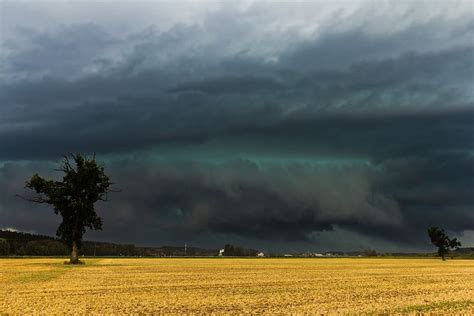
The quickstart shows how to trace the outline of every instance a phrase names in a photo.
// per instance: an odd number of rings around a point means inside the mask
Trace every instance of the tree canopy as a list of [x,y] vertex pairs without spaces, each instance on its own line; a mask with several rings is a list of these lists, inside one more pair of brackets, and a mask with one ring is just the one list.
[[102,230],[102,220],[95,211],[94,204],[98,201],[107,201],[110,190],[111,183],[108,176],[105,174],[104,167],[97,164],[95,156],[88,158],[80,154],[71,154],[70,157],[65,156],[59,168],[55,170],[65,173],[61,181],[57,181],[43,178],[37,174],[33,175],[26,183],[25,187],[35,191],[36,196],[27,200],[38,203],[44,203],[52,205],[55,213],[61,215],[62,221],[57,230],[56,235],[65,241],[71,249],[71,256],[70,263],[79,263],[78,256],[78,248],[80,248],[82,240],[87,228],[94,230]]
[[431,240],[432,244],[438,247],[438,254],[444,261],[446,255],[450,249],[455,249],[460,248],[461,244],[456,238],[450,239],[446,234],[444,230],[437,227],[430,227],[428,230],[428,234]]

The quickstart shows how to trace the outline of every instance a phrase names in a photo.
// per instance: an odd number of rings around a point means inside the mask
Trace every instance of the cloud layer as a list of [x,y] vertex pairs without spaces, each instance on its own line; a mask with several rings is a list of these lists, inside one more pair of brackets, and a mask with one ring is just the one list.
[[[215,245],[221,238],[257,244],[273,249],[339,246],[318,238],[318,233],[359,237],[362,243],[402,249],[426,248],[425,227],[438,224],[459,235],[473,229],[473,158],[474,10],[470,2],[404,2],[400,4],[365,1],[348,4],[245,2],[230,6],[210,2],[193,10],[185,4],[119,2],[115,15],[104,15],[106,4],[45,2],[41,5],[3,1],[4,22],[1,40],[0,95],[0,177],[2,225],[47,232],[56,224],[54,217],[11,198],[31,172],[41,171],[51,175],[52,162],[66,152],[97,152],[124,191],[104,209],[106,229],[101,238],[146,243],[178,242],[190,238],[203,245]],[[136,12],[136,18],[122,18],[127,10]],[[92,17],[84,13],[85,8],[96,8]],[[133,236],[121,236],[126,226]],[[339,247],[356,247],[341,240]],[[32,17],[25,22],[21,17],[27,13]]]

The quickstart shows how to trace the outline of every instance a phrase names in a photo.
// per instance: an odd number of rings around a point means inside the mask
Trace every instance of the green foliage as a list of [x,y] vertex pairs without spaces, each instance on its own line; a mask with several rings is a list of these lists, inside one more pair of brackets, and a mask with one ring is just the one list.
[[438,254],[444,261],[446,255],[450,249],[455,249],[460,248],[461,244],[456,238],[450,239],[446,234],[444,230],[437,227],[430,227],[428,230],[428,234],[431,240],[432,244],[438,247]]
[[27,181],[25,187],[35,191],[37,196],[28,200],[38,203],[44,203],[52,205],[55,213],[61,215],[62,221],[56,232],[57,236],[64,240],[73,250],[77,254],[76,247],[80,247],[86,228],[97,230],[102,230],[102,219],[97,215],[94,205],[97,201],[107,201],[107,195],[110,190],[111,183],[102,166],[98,165],[95,159],[95,156],[89,159],[80,154],[72,154],[73,165],[66,155],[58,170],[64,173],[62,181],[56,181],[43,178],[37,174],[33,175],[29,181]]
[[35,256],[48,256],[67,255],[68,251],[67,247],[62,242],[55,240],[38,240],[34,241],[30,241],[26,243],[25,248],[25,254]]
[[8,256],[10,252],[10,246],[8,242],[5,239],[1,238],[0,241],[0,256]]
[[258,251],[254,249],[249,249],[232,245],[228,244],[226,244],[224,248],[224,252],[223,255],[226,256],[250,256],[255,257],[258,253]]
[[363,248],[362,254],[363,256],[370,257],[376,257],[378,255],[376,250],[374,249],[369,248],[365,248],[364,250]]
[[85,242],[81,250],[81,254],[88,256],[134,256],[138,255],[136,247],[132,244],[118,244],[99,242]]
[[40,240],[45,240],[49,239],[53,240],[55,239],[49,236],[35,234],[22,232],[18,231],[2,230],[0,230],[0,239],[7,240],[23,241]]
[[[0,229],[0,256],[63,256],[68,254],[69,250],[65,243],[57,239],[47,236],[21,232],[4,231]],[[142,257],[151,256],[184,256],[184,251],[183,247],[175,247],[171,246],[159,247],[137,247],[132,244],[118,244],[105,242],[83,241],[81,249],[80,248],[77,255],[86,257],[97,256],[138,256]],[[205,249],[192,247],[188,247],[187,252],[188,256],[216,256],[218,249]],[[90,259],[87,264],[90,264]]]

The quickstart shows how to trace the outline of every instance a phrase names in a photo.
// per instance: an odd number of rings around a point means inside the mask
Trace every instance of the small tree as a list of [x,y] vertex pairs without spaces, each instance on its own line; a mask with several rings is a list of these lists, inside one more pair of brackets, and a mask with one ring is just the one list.
[[437,227],[430,227],[428,230],[428,234],[431,240],[432,244],[438,247],[438,254],[444,262],[446,255],[450,249],[455,249],[460,248],[461,244],[456,238],[450,239],[446,234],[444,230]]
[[104,168],[98,165],[95,159],[95,154],[92,158],[88,158],[80,154],[71,154],[70,156],[73,161],[74,167],[71,163],[68,156],[65,156],[60,168],[55,170],[64,173],[62,181],[47,180],[41,177],[37,174],[33,175],[26,183],[25,188],[31,189],[35,191],[37,195],[27,200],[37,203],[44,203],[52,205],[55,213],[62,216],[62,222],[57,230],[56,235],[65,241],[71,250],[70,263],[75,264],[80,263],[78,257],[78,250],[81,246],[82,239],[87,227],[96,230],[102,230],[102,219],[97,215],[94,205],[97,201],[108,201],[107,195],[110,190],[111,183],[108,176],[104,172]]

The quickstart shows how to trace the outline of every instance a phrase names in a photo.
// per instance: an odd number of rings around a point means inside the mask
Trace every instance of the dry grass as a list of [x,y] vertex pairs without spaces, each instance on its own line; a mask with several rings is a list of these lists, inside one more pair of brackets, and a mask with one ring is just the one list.
[[297,313],[358,312],[373,313],[390,312],[395,313],[418,312],[455,312],[474,313],[474,260],[455,260],[444,262],[434,259],[96,259],[86,259],[86,266],[63,266],[64,259],[0,259],[0,313],[24,314],[29,313],[57,314],[72,313],[88,314],[93,312],[102,314],[133,313],[269,313]]

